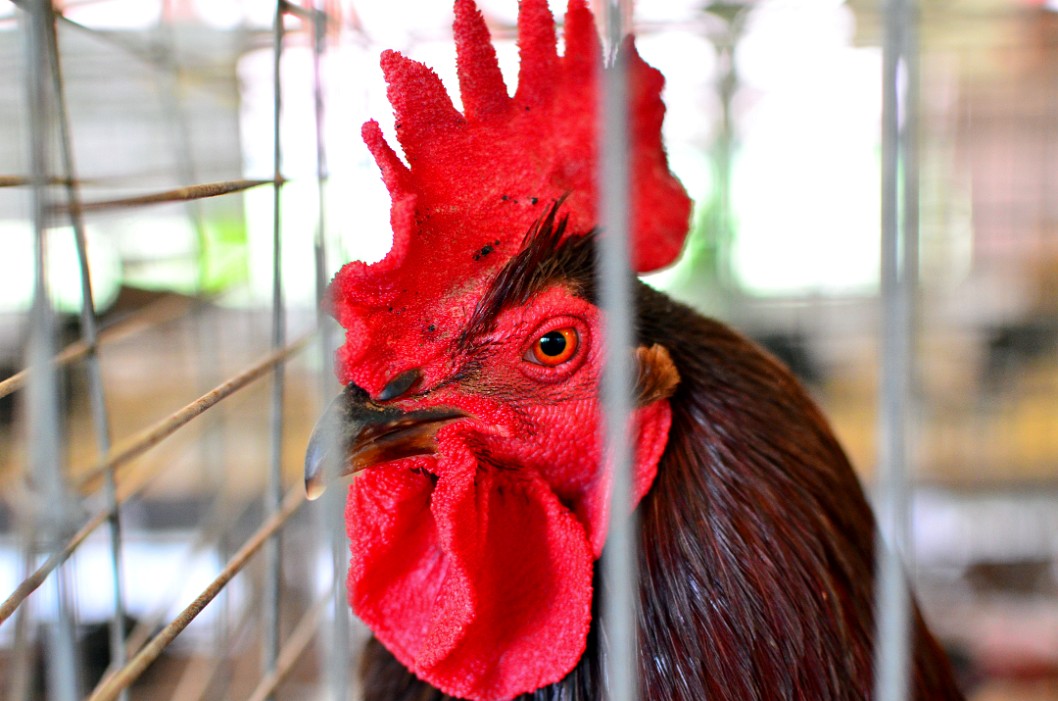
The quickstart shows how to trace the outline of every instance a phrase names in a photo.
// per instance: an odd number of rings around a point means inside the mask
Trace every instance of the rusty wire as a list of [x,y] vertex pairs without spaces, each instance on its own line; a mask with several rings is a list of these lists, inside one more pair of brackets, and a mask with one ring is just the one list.
[[239,179],[210,183],[205,183],[129,197],[68,204],[55,206],[54,210],[60,213],[67,213],[71,211],[90,212],[157,204],[192,201],[240,192],[263,185],[282,184],[282,178],[274,179]]
[[79,476],[76,484],[79,490],[85,490],[89,484],[109,470],[115,470],[141,454],[219,402],[263,376],[277,365],[306,347],[315,334],[312,330],[284,347],[270,353],[247,368],[167,417],[117,443],[100,463]]
[[[82,491],[94,491],[91,484],[109,471],[114,471],[157,444],[222,400],[262,377],[271,369],[307,346],[314,336],[313,332],[302,336],[286,346],[269,354],[242,372],[237,374],[179,410],[115,444],[101,462],[81,475],[75,486]],[[20,583],[14,592],[0,606],[0,623],[4,622],[32,592],[38,588],[55,568],[67,559],[95,528],[104,523],[111,513],[105,509],[96,514],[69,539],[61,549],[54,553],[34,572]],[[138,488],[126,491],[119,486],[118,504],[128,499],[144,485],[140,483]]]
[[[119,341],[142,331],[156,327],[182,317],[191,306],[191,299],[174,295],[165,297],[142,308],[109,326],[100,328],[96,341],[97,345]],[[89,345],[83,340],[77,340],[55,355],[52,362],[57,366],[62,366],[84,358],[90,351]],[[24,388],[29,375],[28,369],[23,369],[0,382],[0,398]]]
[[248,701],[265,701],[287,677],[315,637],[321,615],[334,596],[336,591],[332,588],[327,589],[304,613],[278,652],[274,668],[263,675]]
[[[274,402],[272,423],[281,422],[283,362],[307,345],[314,333],[306,334],[288,345],[282,325],[283,304],[281,291],[274,295],[273,327],[272,353],[171,415],[108,448],[109,437],[103,443],[103,455],[98,464],[74,478],[73,488],[83,493],[94,493],[101,477],[111,483],[119,469],[233,393],[273,371],[279,400]],[[81,213],[124,209],[174,202],[186,202],[235,193],[262,185],[272,185],[276,193],[276,290],[281,290],[278,269],[279,249],[278,196],[285,179],[279,171],[278,121],[276,127],[276,160],[273,178],[262,180],[243,179],[201,184],[132,196],[83,202],[74,190],[79,185],[68,162],[66,177],[37,176],[33,179],[20,176],[0,176],[0,187],[22,187],[33,184],[65,186],[71,194],[64,203],[48,202],[41,210],[44,216],[69,215],[79,226]],[[117,699],[178,633],[216,596],[256,550],[268,541],[276,545],[276,534],[304,498],[300,484],[283,497],[277,490],[274,507],[260,530],[237,551],[221,574],[191,606],[139,651],[131,662],[112,673],[93,694],[93,698]],[[143,490],[162,469],[160,465],[131,479],[123,479],[107,506],[91,516],[68,540],[50,554],[48,559],[20,583],[13,594],[0,605],[0,624],[18,609],[21,603],[76,551],[93,531],[116,515],[120,506]],[[185,314],[191,301],[171,297],[97,333],[93,321],[85,338],[58,353],[51,362],[53,368],[88,358],[91,362],[98,346]],[[258,692],[267,697],[288,672],[296,658],[309,643],[324,602],[334,593],[307,611],[293,637],[279,646],[277,618],[273,617],[274,654]],[[281,0],[277,2],[276,38],[276,114],[278,120],[279,90],[278,68],[282,50],[282,17],[287,13],[319,22],[319,10],[309,11]],[[0,397],[24,387],[29,374],[24,371],[0,382]],[[150,63],[161,63],[156,51],[120,42],[121,47]],[[281,443],[273,450],[273,487],[279,490],[278,456]],[[54,13],[50,17],[86,31],[93,31]],[[130,652],[139,647],[134,634],[127,642]],[[275,590],[271,607],[278,608],[278,594]],[[278,577],[278,561],[269,568]],[[281,431],[273,424],[274,437]],[[17,7],[29,9],[23,2]],[[90,291],[85,298],[90,305]]]
[[303,485],[297,484],[286,493],[279,510],[267,519],[231,558],[219,574],[194,601],[164,628],[119,671],[103,681],[91,695],[87,701],[114,701],[122,691],[134,682],[157,658],[164,650],[224,588],[243,568],[249,560],[289,519],[305,501]]

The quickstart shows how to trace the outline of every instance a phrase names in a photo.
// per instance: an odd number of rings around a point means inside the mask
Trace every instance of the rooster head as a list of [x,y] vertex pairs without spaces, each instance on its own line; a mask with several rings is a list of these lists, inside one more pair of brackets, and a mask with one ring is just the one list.
[[[571,0],[565,19],[565,52],[558,56],[554,21],[544,0],[521,0],[518,23],[521,62],[516,93],[508,96],[483,18],[471,0],[456,0],[454,30],[463,113],[458,112],[432,70],[391,51],[381,56],[406,164],[385,141],[375,121],[362,129],[392,198],[393,247],[379,263],[348,262],[329,288],[329,309],[347,331],[335,365],[345,389],[317,425],[306,459],[306,483],[316,492],[328,464],[355,475],[346,505],[352,554],[348,583],[351,606],[385,646],[416,675],[450,695],[473,699],[506,699],[560,680],[584,652],[591,617],[593,565],[605,544],[610,482],[599,439],[602,317],[594,302],[593,245],[596,237],[597,75],[603,58],[593,19],[582,0]],[[680,251],[688,224],[690,201],[669,170],[660,137],[662,76],[639,58],[630,39],[620,49],[629,52],[632,193],[631,241],[635,268],[642,273],[670,264]],[[679,379],[663,347],[634,349],[639,370],[638,403],[629,427],[635,437],[634,500],[648,491],[665,447],[671,418],[668,400]]]

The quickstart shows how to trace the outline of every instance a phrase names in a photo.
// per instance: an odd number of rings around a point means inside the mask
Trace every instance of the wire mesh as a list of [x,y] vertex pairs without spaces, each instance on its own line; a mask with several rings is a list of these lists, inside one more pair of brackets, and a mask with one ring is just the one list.
[[[224,28],[193,37],[185,4],[162,2],[138,29],[106,28],[90,11],[110,4],[18,1],[0,11],[2,51],[19,53],[25,89],[3,115],[26,156],[1,162],[0,193],[33,232],[34,305],[10,315],[25,338],[23,360],[0,384],[0,398],[23,402],[3,428],[4,556],[20,570],[0,607],[0,665],[8,699],[225,698],[350,697],[358,629],[343,593],[347,556],[341,490],[330,490],[311,514],[301,507],[300,454],[313,419],[336,390],[330,365],[336,334],[317,306],[330,275],[356,245],[336,239],[328,211],[350,195],[331,196],[333,127],[328,56],[373,44],[369,8],[358,3],[276,1],[269,19],[212,20]],[[956,51],[934,35],[938,22],[933,5],[893,1],[880,12],[851,2],[840,17],[855,17],[859,47],[879,48],[882,190],[880,297],[820,292],[765,296],[748,290],[737,258],[752,216],[739,208],[740,167],[749,168],[749,104],[761,98],[748,54],[777,3],[690,3],[678,20],[640,20],[643,38],[671,29],[705,40],[715,91],[697,119],[717,126],[693,137],[714,168],[690,256],[704,263],[682,287],[767,343],[807,379],[827,407],[853,456],[877,482],[876,505],[889,545],[880,564],[879,605],[883,614],[876,699],[900,699],[906,694],[907,571],[939,633],[971,660],[977,698],[1017,698],[1025,689],[1010,680],[1028,669],[1041,699],[1058,686],[1056,594],[1056,333],[1053,175],[1042,169],[1018,191],[995,195],[995,158],[973,135],[999,149],[1018,127],[987,137],[999,120],[978,87],[951,79]],[[120,237],[123,225],[148,243],[125,254],[129,270],[191,258],[194,282],[164,293],[123,292],[118,311],[105,311],[92,235],[108,227]],[[269,213],[271,236],[262,259],[260,288],[268,290],[248,305],[218,283],[206,259],[225,244],[214,223],[242,210]],[[624,102],[617,82],[603,104],[606,230],[627,229]],[[230,116],[262,97],[217,67],[265,51],[271,58],[271,126],[260,134]],[[80,305],[60,314],[45,261],[61,250],[50,235],[71,229]],[[1023,133],[1047,162],[1058,144],[1053,83]],[[607,614],[627,626],[611,675],[615,698],[636,698],[633,621]],[[93,52],[115,52],[131,65],[114,87],[114,106],[95,115],[81,111],[109,68]],[[1044,77],[1058,70],[1053,13],[1042,7],[1025,31],[1039,31],[1035,69]],[[628,369],[611,377],[608,435],[621,438],[628,413]],[[992,260],[998,287],[968,275],[939,292],[934,271],[957,258],[970,270]],[[146,605],[127,583],[149,575],[151,551],[180,564],[150,584],[161,593]],[[611,46],[631,23],[631,3],[607,2],[597,8]],[[94,672],[86,662],[87,625],[98,620],[105,610],[108,659]],[[306,264],[310,303],[290,303],[288,259],[295,244]],[[935,371],[928,349],[965,348],[967,336],[979,343],[977,365],[948,358],[947,374]],[[999,292],[981,316],[949,300],[974,285]],[[1035,641],[1029,646],[973,639],[991,626],[1016,625]],[[192,243],[179,252],[147,223],[185,221]],[[302,110],[312,138],[291,149],[283,120]],[[627,283],[627,253],[616,247],[602,250],[613,269],[603,280]],[[960,230],[1017,232],[1027,202],[1040,210],[1029,234],[966,234]],[[510,15],[492,8],[495,37],[511,37]],[[629,290],[602,291],[606,309],[623,310]],[[85,564],[96,551],[107,568],[86,587]],[[240,151],[239,142],[270,142],[267,159]],[[970,165],[939,178],[930,169],[962,158]],[[628,319],[610,312],[610,332],[628,338]],[[628,585],[611,610],[629,611],[634,587]],[[917,90],[921,78],[964,96]],[[162,532],[177,533],[187,547],[168,550]],[[109,155],[116,149],[145,153],[142,163]],[[428,35],[409,38],[410,47],[448,42]],[[961,220],[960,206],[980,209],[972,227]],[[151,118],[163,124],[164,137],[137,126]],[[617,518],[611,528],[617,543],[629,522]],[[285,209],[314,215],[294,226]],[[965,614],[985,602],[988,620]],[[963,257],[960,246],[973,246],[978,262]],[[614,628],[607,635],[617,650],[623,637]],[[628,462],[619,439],[610,453]],[[145,120],[144,100],[161,108]],[[876,437],[861,427],[879,421]]]

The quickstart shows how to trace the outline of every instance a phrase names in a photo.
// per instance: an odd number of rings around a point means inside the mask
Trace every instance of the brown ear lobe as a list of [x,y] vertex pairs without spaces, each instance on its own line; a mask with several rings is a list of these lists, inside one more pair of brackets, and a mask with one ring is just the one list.
[[637,377],[635,389],[635,394],[637,406],[642,407],[672,396],[680,380],[679,374],[666,348],[658,343],[648,347],[642,346],[635,348],[635,355],[637,370]]

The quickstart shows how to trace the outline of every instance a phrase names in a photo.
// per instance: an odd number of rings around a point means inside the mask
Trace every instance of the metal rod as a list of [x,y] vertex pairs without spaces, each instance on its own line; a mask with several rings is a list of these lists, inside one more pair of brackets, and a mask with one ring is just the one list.
[[598,118],[600,126],[599,173],[603,238],[598,253],[601,307],[604,313],[606,362],[601,390],[605,416],[604,425],[605,455],[613,472],[608,536],[603,562],[603,632],[609,652],[604,672],[611,701],[631,701],[638,698],[636,642],[636,525],[631,507],[631,450],[627,430],[632,410],[632,374],[630,349],[632,344],[631,283],[629,244],[630,221],[628,83],[627,53],[618,49],[628,33],[632,4],[626,0],[607,0],[602,6],[604,10],[605,44],[610,55],[610,69],[601,67]]
[[902,560],[907,551],[909,519],[909,422],[912,400],[914,300],[917,283],[918,207],[914,138],[917,127],[915,41],[916,0],[884,0],[885,20],[883,53],[881,301],[882,317],[877,511],[881,528],[877,548],[877,634],[875,656],[875,698],[879,701],[901,701],[907,697],[910,675],[910,595]]
[[[279,351],[271,353],[261,361],[217,387],[173,414],[125,440],[112,448],[106,459],[81,478],[78,483],[79,488],[108,471],[114,470],[141,454],[223,399],[261,377],[275,364],[304,348],[314,335],[310,332]],[[57,547],[49,558],[32,574],[20,583],[16,589],[0,606],[0,625],[21,605],[21,603],[46,580],[47,576],[67,559],[95,528],[105,522],[110,512],[104,509],[85,524],[61,547]],[[132,495],[119,484],[117,503],[122,503]]]
[[[232,651],[238,648],[238,642],[256,628],[260,603],[258,596],[251,596],[250,600],[241,610],[234,626],[229,624],[225,625],[226,634],[224,647],[212,654],[197,654],[197,659],[208,658],[206,666],[199,665],[192,661],[184,668],[171,696],[172,701],[203,698],[214,684],[221,685],[215,691],[215,696],[226,697],[224,691],[232,679],[231,671],[216,683],[218,673],[230,660]],[[203,528],[199,532],[185,560],[191,560],[213,543],[217,542],[217,552],[226,560],[232,554],[220,550],[219,535],[230,531],[249,508],[251,501],[244,502],[241,509],[236,512],[225,494],[218,494],[214,500]],[[129,635],[128,648],[132,654],[139,652],[165,619],[172,602],[179,598],[179,587],[170,587],[167,595],[159,597],[160,605],[140,621]],[[227,608],[221,600],[213,605],[223,609],[215,615],[227,615]],[[115,667],[107,673],[114,675],[119,667]]]
[[[199,182],[195,159],[195,151],[184,96],[188,71],[178,58],[178,44],[173,24],[169,19],[172,14],[172,3],[165,0],[154,31],[158,97],[171,142],[175,162],[177,181],[184,184]],[[229,491],[227,487],[228,471],[214,469],[224,458],[224,419],[222,414],[209,423],[198,442],[201,485],[216,496],[215,503],[225,501]],[[221,355],[215,319],[212,315],[199,314],[199,323],[194,325],[194,338],[199,360],[196,364],[196,378],[200,387],[213,387],[222,377],[216,358]],[[209,299],[205,293],[207,264],[208,234],[204,220],[203,203],[198,199],[189,199],[181,205],[194,233],[195,286],[196,313],[208,309]],[[225,592],[217,606],[223,610],[215,616],[213,660],[226,659],[228,652],[228,597]],[[225,559],[232,554],[227,533],[221,532],[217,541],[218,550]]]
[[263,676],[247,701],[265,701],[273,696],[276,689],[289,674],[315,636],[321,614],[334,595],[333,589],[329,588],[323,595],[319,597],[303,615],[284,644],[278,656],[275,669]]
[[[313,78],[318,208],[317,228],[315,240],[315,287],[317,303],[317,325],[320,331],[320,381],[321,413],[335,385],[333,370],[333,348],[334,326],[325,314],[323,305],[329,276],[326,219],[326,185],[329,175],[325,136],[325,107],[322,58],[325,47],[329,17],[324,7],[324,0],[314,0]],[[319,526],[324,534],[320,540],[328,547],[332,569],[330,588],[332,616],[329,634],[324,637],[327,678],[331,698],[336,701],[347,697],[350,686],[349,671],[350,649],[350,620],[344,585],[349,555],[346,539],[343,490],[330,490],[324,494],[319,516]]]
[[[50,573],[76,551],[91,534],[111,516],[112,509],[108,507],[96,513],[75,532],[68,540],[31,574],[23,579],[12,594],[0,606],[0,624],[7,620],[19,607],[25,599],[42,584]],[[144,474],[139,474],[133,479],[124,479],[117,488],[116,505],[122,505],[141,492],[162,469],[160,464]],[[135,649],[135,644],[129,642],[128,646]],[[135,639],[130,634],[130,640]]]
[[[238,375],[167,418],[142,431],[111,451],[112,456],[117,456],[121,460],[106,462],[97,468],[112,469],[141,454],[217,402],[266,373],[275,361],[274,353],[259,364]],[[71,536],[62,547],[56,550],[29,576],[24,578],[15,590],[0,606],[0,626],[4,623],[62,562],[67,560],[94,531],[111,516],[108,508],[94,515]],[[144,490],[152,477],[162,471],[161,464],[144,475],[140,475],[132,480],[124,479],[117,485],[117,504],[123,504]],[[286,348],[286,352],[292,354],[305,347],[312,334],[302,337]],[[195,406],[194,416],[185,416]],[[212,404],[199,406],[207,398]],[[122,455],[134,450],[134,455]],[[163,430],[167,431],[164,436],[158,436]],[[227,393],[216,395],[220,389]],[[150,444],[142,444],[149,439]]]
[[[143,330],[164,324],[183,316],[191,305],[187,298],[176,296],[167,296],[140,309],[114,324],[100,328],[96,340],[97,347],[107,343],[117,342]],[[81,359],[89,355],[90,349],[83,339],[72,343],[52,358],[51,362],[55,366],[60,367]],[[29,373],[28,369],[19,372],[0,382],[0,398],[12,393],[25,386]]]
[[274,534],[283,526],[302,504],[305,498],[303,485],[297,484],[287,492],[280,509],[266,520],[232,557],[221,572],[192,603],[161,631],[121,670],[90,696],[88,701],[114,701],[122,689],[127,688],[154,662],[161,653],[220,592],[235,575],[242,570],[246,563],[264,544]]
[[[87,350],[86,367],[88,379],[90,406],[99,456],[107,455],[111,446],[111,430],[98,354],[98,331],[84,224],[79,205],[80,201],[63,76],[55,23],[49,27],[49,51],[52,67],[52,84],[58,121],[60,157],[64,174],[66,198],[70,208],[70,219],[75,238],[81,286],[81,325],[82,339]],[[112,586],[112,615],[109,626],[111,659],[119,666],[125,663],[126,655],[124,643],[126,610],[122,571],[122,538],[119,509],[113,472],[108,471],[105,476],[104,497],[107,511],[108,545]],[[123,693],[120,701],[126,701],[128,693]]]
[[[36,669],[38,648],[31,639],[33,631],[29,630],[29,622],[32,618],[30,606],[19,608],[14,623],[14,642],[8,664],[12,672],[8,675],[7,698],[13,701],[26,701],[31,698],[32,680],[32,672]],[[21,562],[23,574],[32,568],[33,562],[30,544],[31,535],[25,533],[28,529],[23,528],[21,534],[24,547]]]
[[[30,318],[26,365],[30,370],[27,398],[29,475],[42,507],[36,516],[31,538],[27,540],[30,550],[40,543],[46,553],[57,549],[70,525],[71,497],[63,475],[58,384],[57,374],[51,360],[54,353],[54,320],[47,282],[47,242],[50,196],[48,181],[52,163],[50,147],[54,132],[55,105],[47,87],[53,70],[51,45],[56,14],[50,0],[39,0],[23,8],[27,11],[26,54],[32,184],[32,207],[35,236],[34,261],[35,284]],[[66,578],[60,568],[55,584],[54,620],[45,637],[45,675],[47,698],[59,701],[72,700],[77,697],[78,671],[72,614]]]
[[[273,44],[273,151],[272,303],[271,318],[272,347],[276,349],[284,346],[286,334],[282,265],[282,188],[281,183],[282,149],[281,139],[282,85],[281,69],[283,50],[285,12],[283,0],[277,0],[275,14]],[[262,669],[265,676],[275,674],[280,644],[282,559],[281,554],[281,533],[277,532],[266,544],[262,609]],[[283,419],[285,382],[284,363],[277,363],[273,368],[269,423],[271,451],[268,476],[264,497],[265,513],[271,515],[278,510],[282,494],[282,477]]]
[[[237,648],[256,626],[252,625],[259,619],[260,602],[253,597],[242,610],[233,626],[225,626],[230,629],[229,635],[224,640],[225,646],[212,654],[197,653],[183,669],[170,697],[170,701],[199,701],[204,698],[214,685],[219,686],[214,691],[214,697],[225,698],[231,695],[225,693],[233,678],[231,669],[232,665],[231,652]],[[221,672],[221,679],[217,679]]]
[[[0,175],[0,188],[15,187],[23,187],[32,185],[34,181],[30,177],[19,176]],[[75,181],[65,178],[51,176],[46,178],[46,184],[51,185],[83,184],[85,181]]]
[[142,195],[129,197],[53,206],[56,213],[68,214],[72,207],[77,207],[79,212],[89,212],[120,208],[186,201],[208,198],[242,191],[263,185],[276,184],[274,180],[260,179],[239,179],[226,181],[200,184]]
[[263,376],[277,364],[287,359],[309,344],[316,332],[312,330],[286,346],[270,353],[262,359],[169,416],[117,443],[101,463],[88,470],[78,478],[77,486],[80,490],[107,471],[115,469],[141,454],[219,402]]
[[[219,494],[213,500],[202,526],[184,557],[184,562],[190,562],[200,555],[216,539],[218,534],[231,530],[248,512],[250,505],[248,500],[238,509],[232,509],[225,495]],[[153,632],[159,627],[181,592],[184,582],[175,580],[168,583],[169,587],[158,599],[158,604],[148,615],[142,616],[125,641],[130,654],[135,654],[147,643]],[[120,667],[114,666],[112,671],[116,671]],[[260,610],[255,606],[254,611]]]

